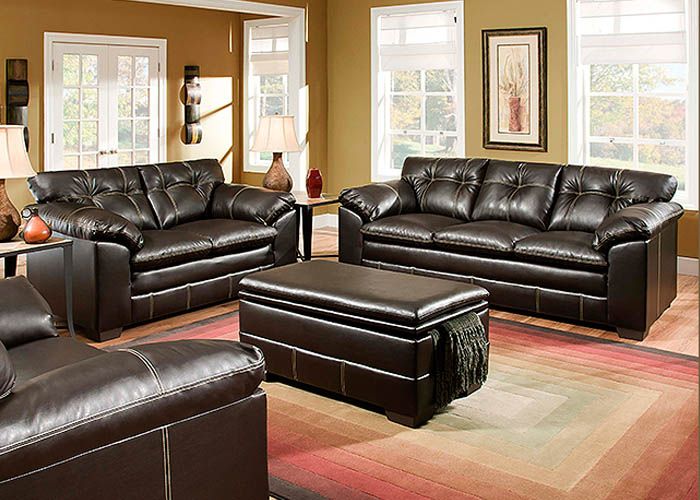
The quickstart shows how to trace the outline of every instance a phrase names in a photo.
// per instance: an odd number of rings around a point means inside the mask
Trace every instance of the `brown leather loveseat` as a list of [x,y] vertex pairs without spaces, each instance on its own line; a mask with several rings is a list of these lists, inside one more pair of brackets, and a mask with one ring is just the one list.
[[[57,234],[73,238],[75,322],[94,340],[102,341],[119,336],[124,326],[236,297],[240,279],[248,273],[296,261],[298,235],[293,195],[245,185],[224,183],[222,168],[217,160],[197,160],[131,167],[41,173],[29,180],[29,186],[38,204],[39,212]],[[64,311],[62,258],[57,252],[37,252],[27,258],[28,277],[60,316]]]
[[492,305],[615,327],[621,337],[641,340],[676,296],[677,266],[677,219],[684,213],[681,206],[671,201],[678,184],[674,177],[655,173],[569,165],[542,164],[483,159],[444,159],[407,157],[400,179],[346,190],[340,195],[340,261],[373,267],[471,282],[488,289]]
[[251,346],[225,340],[187,340],[152,344],[105,352],[75,340],[57,336],[48,305],[23,276],[0,281],[0,394],[0,499],[47,500],[99,499],[104,500],[177,498],[190,499],[268,499],[266,397],[259,387],[265,370],[261,351]]

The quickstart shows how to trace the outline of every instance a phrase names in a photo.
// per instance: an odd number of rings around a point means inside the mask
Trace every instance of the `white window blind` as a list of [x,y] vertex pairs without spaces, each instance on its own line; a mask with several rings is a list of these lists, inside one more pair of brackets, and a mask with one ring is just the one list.
[[687,63],[685,0],[578,0],[578,20],[577,29],[580,36],[580,50],[581,64]]
[[379,45],[380,65],[382,71],[404,71],[420,69],[447,69],[456,67],[457,49],[457,23],[454,11],[438,11],[409,14],[383,15],[379,19]]
[[250,33],[250,67],[253,75],[274,75],[287,74],[289,71],[288,43],[289,29],[288,24],[282,24],[278,25],[264,25],[251,28]]

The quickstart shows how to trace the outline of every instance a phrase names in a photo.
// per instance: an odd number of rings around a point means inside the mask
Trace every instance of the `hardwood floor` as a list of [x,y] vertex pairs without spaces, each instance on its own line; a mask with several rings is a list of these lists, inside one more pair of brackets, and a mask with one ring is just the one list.
[[[639,342],[620,339],[615,332],[506,311],[492,310],[491,314],[495,317],[579,334],[635,344],[669,351],[697,356],[699,352],[699,324],[698,277],[680,275],[678,281],[678,295],[672,305],[653,326],[649,335],[643,342]],[[198,310],[142,325],[125,330],[120,338],[113,341],[97,344],[101,346],[116,345],[160,331],[175,328],[199,320],[237,310],[238,302],[232,302]],[[337,231],[332,228],[319,228],[314,233],[313,250],[315,254],[330,253],[337,253]],[[24,270],[20,260],[19,273]],[[79,336],[81,340],[88,342],[84,337]]]

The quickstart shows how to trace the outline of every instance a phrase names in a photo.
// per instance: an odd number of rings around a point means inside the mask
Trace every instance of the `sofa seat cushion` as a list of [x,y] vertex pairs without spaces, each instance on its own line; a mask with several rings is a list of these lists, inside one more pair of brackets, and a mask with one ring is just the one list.
[[515,253],[524,260],[546,264],[554,265],[559,267],[600,271],[606,269],[608,265],[606,256],[602,253],[593,249],[592,245],[594,234],[580,231],[549,231],[530,236],[516,242],[515,247]]
[[399,242],[414,246],[431,246],[433,241],[433,235],[438,231],[444,228],[462,223],[464,221],[441,215],[422,213],[412,213],[387,217],[364,225],[361,230],[364,237],[369,240]]
[[512,253],[516,242],[526,237],[540,233],[537,229],[525,225],[504,221],[474,221],[445,228],[435,233],[434,239],[435,246],[463,253],[469,253],[473,251],[480,253]]
[[276,229],[254,222],[226,219],[207,219],[187,223],[176,226],[172,230],[183,231],[196,234],[211,241],[213,255],[223,255],[265,246],[271,243],[277,235]]
[[213,245],[210,239],[192,232],[168,229],[170,230],[157,230],[143,231],[144,247],[131,257],[132,271],[142,271],[163,268],[203,258],[211,254]]

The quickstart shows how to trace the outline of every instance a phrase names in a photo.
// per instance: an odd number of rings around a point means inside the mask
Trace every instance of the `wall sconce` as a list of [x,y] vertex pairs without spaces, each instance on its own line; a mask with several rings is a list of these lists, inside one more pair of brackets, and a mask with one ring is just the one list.
[[27,152],[29,149],[28,114],[29,95],[28,74],[28,63],[27,59],[6,59],[6,124],[13,125],[20,125],[24,126],[24,139]]
[[200,74],[200,70],[199,66],[189,65],[184,67],[185,81],[185,86],[184,90],[185,96],[185,144],[197,144],[201,143],[203,133],[200,121],[201,117],[200,111],[201,95],[201,86],[199,80]]

